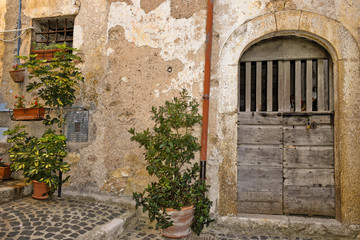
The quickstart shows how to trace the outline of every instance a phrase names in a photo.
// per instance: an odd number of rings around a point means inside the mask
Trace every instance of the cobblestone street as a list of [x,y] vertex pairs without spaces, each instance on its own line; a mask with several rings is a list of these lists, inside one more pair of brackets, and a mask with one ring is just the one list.
[[55,239],[76,239],[82,235],[96,228],[124,215],[128,211],[116,206],[106,205],[94,202],[61,198],[61,199],[44,200],[44,201],[35,200],[29,197],[0,205],[0,239],[9,240]]
[[[83,199],[68,197],[59,198],[55,197],[51,200],[36,200],[29,196],[0,205],[0,240],[36,240],[47,239],[68,240],[72,239],[85,240],[163,240],[167,239],[160,234],[159,230],[155,230],[155,223],[150,223],[143,213],[137,212],[127,203],[120,203],[96,201],[89,199]],[[354,230],[353,237],[359,232],[356,226],[348,228],[331,219],[316,219],[300,217],[274,216],[258,215],[260,216],[232,217],[218,218],[217,222],[213,223],[198,236],[193,233],[182,240],[352,240],[360,238],[350,237],[350,229]]]
[[[329,240],[334,238],[325,238],[301,237],[295,236],[286,236],[270,235],[256,234],[246,235],[238,233],[229,233],[227,229],[213,229],[210,225],[209,228],[205,228],[200,236],[193,233],[187,237],[181,239],[186,240]],[[139,220],[137,225],[132,227],[130,225],[128,228],[118,239],[125,240],[159,240],[170,239],[163,236],[159,232],[159,230],[156,230],[154,226],[156,224],[151,223],[147,220],[143,218]],[[345,240],[350,240],[349,238]]]

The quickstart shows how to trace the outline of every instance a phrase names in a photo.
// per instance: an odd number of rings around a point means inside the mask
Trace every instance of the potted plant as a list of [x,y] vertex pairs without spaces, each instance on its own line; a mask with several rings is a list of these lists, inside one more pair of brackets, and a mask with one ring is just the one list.
[[57,123],[60,130],[65,123],[63,117],[63,108],[70,106],[74,103],[76,90],[75,87],[84,80],[80,69],[76,67],[75,62],[81,62],[81,58],[75,55],[77,49],[68,47],[64,44],[56,44],[55,47],[60,50],[55,52],[54,57],[50,63],[45,60],[34,59],[34,55],[26,56],[21,56],[18,58],[25,60],[24,67],[26,67],[29,73],[29,79],[34,80],[26,86],[26,92],[36,91],[40,99],[44,101],[45,105],[53,109],[59,109],[58,117],[52,118],[49,114],[45,116],[44,124],[49,125]]
[[15,83],[23,82],[25,78],[25,70],[24,70],[22,65],[20,64],[16,64],[14,65],[13,66],[13,70],[10,70],[9,73],[12,79]]
[[10,166],[13,171],[18,171],[22,170],[24,175],[28,181],[33,181],[34,187],[34,192],[33,197],[37,199],[47,199],[58,187],[62,183],[68,180],[68,177],[64,180],[60,180],[58,175],[55,174],[59,171],[63,173],[69,171],[69,164],[61,160],[67,155],[66,148],[66,140],[65,136],[55,134],[55,131],[48,129],[40,138],[34,137],[30,137],[28,133],[24,130],[25,126],[23,125],[17,125],[14,129],[10,129],[4,132],[4,135],[9,135],[7,142],[12,145],[8,151],[11,162]]
[[2,180],[9,179],[11,175],[11,171],[9,165],[10,164],[6,164],[2,162],[1,163],[2,159],[1,157],[0,160],[0,180]]
[[[47,114],[43,122],[46,125],[51,125],[57,123],[58,130],[47,130],[40,138],[29,136],[27,132],[23,130],[24,126],[18,126],[3,133],[9,135],[8,142],[13,144],[9,150],[12,170],[16,171],[23,170],[25,176],[30,180],[34,180],[47,185],[49,194],[53,193],[68,177],[63,182],[61,173],[69,171],[69,165],[63,161],[66,155],[66,138],[63,134],[63,128],[65,124],[64,113],[63,107],[71,106],[74,102],[76,89],[75,88],[83,79],[81,71],[75,65],[75,61],[81,61],[80,57],[73,54],[76,49],[66,47],[66,45],[58,45],[57,47],[64,50],[56,52],[52,62],[48,64],[46,60],[35,59],[34,55],[18,57],[26,61],[23,65],[29,71],[29,79],[35,80],[26,86],[26,91],[36,91],[39,98],[45,102],[45,105],[58,112],[57,117]],[[31,106],[39,106],[38,99],[35,99]],[[55,172],[59,172],[59,176],[56,176]]]
[[25,100],[23,95],[18,96],[17,94],[15,97],[17,99],[14,105],[12,119],[16,121],[26,121],[43,120],[45,117],[45,113],[46,109],[44,107],[39,101],[37,97],[34,100],[31,104],[30,108],[25,108]]
[[[134,192],[133,197],[136,202],[136,208],[142,206],[144,212],[147,211],[151,221],[156,220],[156,228],[160,228],[163,235],[170,237],[178,238],[190,234],[190,224],[193,231],[199,235],[204,225],[208,226],[209,223],[213,221],[209,213],[212,203],[206,195],[208,188],[199,177],[200,168],[198,163],[193,163],[193,159],[196,153],[201,147],[197,140],[193,135],[194,126],[201,123],[202,118],[198,111],[199,104],[193,99],[187,96],[187,91],[183,90],[178,97],[173,98],[172,101],[166,101],[164,106],[157,107],[152,107],[152,118],[155,122],[152,131],[148,129],[141,132],[136,132],[134,128],[128,130],[132,134],[131,141],[135,141],[145,148],[144,156],[147,164],[146,169],[151,176],[155,175],[158,180],[149,184],[142,193]],[[187,215],[191,217],[186,220],[189,226],[185,229],[177,230],[178,220]]]
[[32,44],[31,53],[34,55],[35,59],[41,60],[41,59],[49,61],[52,61],[55,55],[55,52],[60,51],[64,51],[63,49],[59,48],[58,47],[59,44],[56,44],[54,41],[47,45],[43,43],[32,42]]

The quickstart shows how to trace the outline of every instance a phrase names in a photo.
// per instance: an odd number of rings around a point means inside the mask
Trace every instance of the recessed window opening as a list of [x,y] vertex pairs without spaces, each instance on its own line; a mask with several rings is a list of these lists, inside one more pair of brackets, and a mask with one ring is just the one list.
[[74,24],[74,15],[69,17],[52,18],[40,19],[33,19],[33,26],[35,29],[32,42],[36,42],[38,44],[42,44],[46,46],[53,44],[53,43],[60,44],[66,43],[68,47],[72,47],[73,40]]

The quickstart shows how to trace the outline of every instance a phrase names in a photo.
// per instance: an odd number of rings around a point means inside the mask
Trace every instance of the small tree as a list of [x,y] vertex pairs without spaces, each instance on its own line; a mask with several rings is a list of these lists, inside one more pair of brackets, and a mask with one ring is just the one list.
[[72,105],[76,97],[75,93],[76,91],[75,87],[84,80],[80,69],[75,66],[76,62],[81,62],[81,58],[74,54],[78,49],[67,47],[65,43],[61,45],[57,44],[56,48],[61,50],[56,52],[52,61],[35,59],[36,55],[24,56],[18,57],[26,61],[23,65],[29,72],[29,79],[36,79],[26,86],[26,91],[29,92],[36,90],[38,95],[45,103],[45,104],[51,108],[56,108],[60,110],[57,118],[52,118],[48,114],[43,124],[48,125],[56,123],[61,130],[65,123],[63,116],[63,108]]
[[198,103],[187,95],[187,91],[183,90],[180,94],[180,97],[175,97],[171,102],[166,101],[164,106],[157,107],[152,107],[152,120],[156,121],[152,131],[148,129],[142,132],[136,132],[133,128],[128,131],[133,135],[130,140],[138,142],[141,146],[145,148],[145,159],[147,163],[146,169],[149,174],[157,177],[158,181],[150,183],[143,193],[134,192],[133,196],[136,202],[136,207],[142,206],[144,212],[148,211],[150,221],[157,220],[156,227],[164,229],[172,225],[172,222],[166,212],[166,208],[171,208],[179,210],[182,207],[193,205],[195,210],[193,222],[191,227],[195,233],[200,234],[204,224],[207,226],[212,220],[209,213],[212,203],[205,195],[208,189],[199,178],[200,166],[196,163],[192,163],[196,153],[201,147],[196,137],[192,135],[194,130],[194,127],[202,121],[202,117],[198,112]]
[[43,123],[49,125],[57,123],[59,133],[50,129],[46,131],[41,138],[31,137],[23,128],[26,126],[17,126],[13,129],[3,132],[10,137],[6,140],[13,145],[9,150],[12,170],[16,171],[23,170],[24,176],[30,180],[34,180],[46,183],[50,189],[50,195],[63,183],[69,178],[62,181],[60,177],[56,175],[57,171],[61,173],[69,171],[69,164],[62,161],[67,154],[66,149],[66,138],[63,134],[62,128],[65,124],[64,113],[64,107],[70,106],[74,103],[76,90],[75,88],[83,79],[80,69],[76,67],[75,62],[82,60],[74,54],[77,50],[73,48],[69,48],[64,44],[55,46],[60,50],[55,53],[55,57],[51,61],[35,59],[36,55],[24,56],[18,56],[26,62],[22,65],[29,71],[29,79],[35,80],[26,86],[26,91],[30,92],[35,90],[40,98],[45,102],[45,105],[53,109],[59,110],[58,116],[53,118],[48,114]]

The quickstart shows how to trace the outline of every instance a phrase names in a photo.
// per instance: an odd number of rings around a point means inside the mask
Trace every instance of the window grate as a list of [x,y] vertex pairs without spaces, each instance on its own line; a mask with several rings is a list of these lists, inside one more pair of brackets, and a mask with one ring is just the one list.
[[65,43],[70,47],[72,47],[74,27],[74,17],[68,17],[64,18],[60,18],[42,19],[37,19],[32,22],[36,30],[34,34],[33,41],[39,44],[50,45],[54,43],[60,44]]
[[331,92],[329,80],[329,59],[303,59],[301,60],[261,61],[240,62],[239,101],[239,107],[240,111],[252,112],[256,111],[277,112],[305,112],[328,111],[332,111],[332,103],[329,102]]

